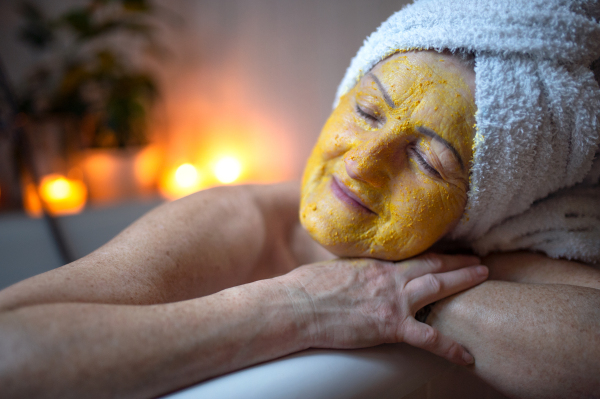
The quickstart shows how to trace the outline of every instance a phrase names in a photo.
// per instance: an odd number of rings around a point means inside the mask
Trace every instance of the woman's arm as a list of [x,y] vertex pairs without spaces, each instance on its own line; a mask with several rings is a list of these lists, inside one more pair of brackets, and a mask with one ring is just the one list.
[[142,306],[136,305],[114,305],[74,303],[58,303],[28,306],[0,313],[0,384],[4,398],[44,397],[77,398],[107,397],[142,398],[154,397],[211,377],[306,348],[308,341],[304,327],[293,318],[292,306],[288,304],[286,292],[273,286],[265,287],[261,282],[228,289],[207,297],[167,304]]
[[494,279],[436,304],[429,318],[428,323],[463,344],[478,359],[472,369],[475,373],[500,391],[510,396],[522,398],[557,398],[600,397],[600,271],[583,264],[561,260],[553,260],[541,255],[526,253],[492,255],[482,262],[490,267],[490,279]]
[[430,256],[397,264],[372,260],[332,261],[303,266],[283,276],[235,287],[201,298],[159,305],[125,305],[82,303],[55,303],[24,306],[0,312],[0,383],[5,397],[153,397],[211,377],[310,347],[351,348],[371,346],[387,342],[406,342],[430,351],[464,366],[474,360],[460,345],[414,319],[413,314],[423,305],[473,286],[487,278],[487,268],[467,267],[478,263],[478,259],[469,257]]
[[157,304],[194,298],[214,293],[226,288],[286,273],[303,262],[320,260],[325,251],[300,233],[297,213],[299,193],[298,184],[288,183],[271,186],[245,186],[217,188],[200,192],[171,203],[160,206],[137,221],[104,246],[89,255],[70,264],[16,284],[0,292],[0,310],[34,304],[62,302],[76,302],[126,304]]
[[[79,261],[25,281],[0,292],[0,382],[4,396],[101,397],[152,397],[220,374],[309,347],[350,348],[404,341],[463,365],[473,359],[460,345],[412,318],[420,307],[478,284],[487,277],[487,269],[474,267],[480,260],[473,257],[432,255],[397,264],[372,260],[339,260],[306,265],[284,275],[303,261],[320,256],[307,235],[300,230],[297,213],[297,187],[290,185],[226,188],[206,191],[161,207],[143,217],[108,244]],[[254,282],[226,289],[250,281]]]
[[[289,328],[289,320],[264,306],[275,293],[264,292],[264,286],[237,288],[206,296],[229,287],[288,272],[304,260],[319,256],[319,249],[297,229],[298,185],[293,183],[271,186],[247,186],[220,188],[204,191],[157,208],[139,220],[97,251],[73,263],[16,284],[0,292],[0,387],[12,387],[16,396],[23,397],[23,392],[35,392],[54,397],[69,394],[80,398],[82,390],[108,395],[107,388],[128,396],[134,392],[141,396],[153,395],[255,362],[292,352],[302,347],[302,340],[295,339]],[[228,357],[229,351],[243,346],[250,349],[249,337],[257,336],[260,323],[251,328],[247,323],[262,319],[267,324],[272,318],[278,321],[278,337],[286,337],[285,345],[277,345],[269,331],[261,331],[261,337],[273,343],[268,349],[258,342],[256,351],[237,361]],[[240,332],[246,333],[246,340],[239,337]],[[225,348],[214,343],[219,339]],[[231,340],[241,344],[231,346]]]

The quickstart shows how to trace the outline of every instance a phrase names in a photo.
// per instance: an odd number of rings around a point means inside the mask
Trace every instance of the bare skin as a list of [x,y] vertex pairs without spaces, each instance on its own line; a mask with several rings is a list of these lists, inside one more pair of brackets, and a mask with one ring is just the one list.
[[302,224],[313,238],[335,255],[347,257],[370,257],[395,261],[408,258],[423,252],[452,229],[464,213],[468,189],[468,165],[472,156],[473,126],[475,122],[474,71],[458,62],[453,56],[430,51],[397,53],[378,63],[354,88],[344,95],[326,123],[308,161],[304,172],[300,212]]
[[[477,264],[477,259],[449,257],[437,265],[426,262],[397,264],[372,260],[343,260],[322,262],[294,269],[297,264],[319,261],[329,256],[304,234],[297,219],[298,187],[293,185],[214,189],[156,209],[93,254],[69,265],[25,281],[0,292],[0,382],[5,397],[104,397],[152,397],[214,376],[310,347],[349,348],[403,340],[464,364],[460,345],[412,320],[413,312],[424,304],[481,282],[471,266],[452,274],[428,273]],[[552,260],[539,255],[522,253],[487,257],[493,280],[437,303],[428,322],[469,349],[476,359],[473,371],[501,391],[514,397],[590,397],[590,392],[598,392],[599,351],[597,328],[600,322],[600,271],[574,262]],[[412,292],[404,290],[412,279]],[[374,290],[381,293],[373,302]]]
[[[343,96],[324,128],[308,162],[304,177],[301,221],[312,237],[334,253],[343,256],[362,256],[399,260],[421,252],[453,228],[464,211],[468,188],[468,169],[463,167],[471,160],[475,109],[475,74],[472,67],[459,62],[449,54],[424,51],[399,53],[380,62]],[[600,392],[599,312],[598,271],[573,262],[555,261],[542,256],[522,253],[497,255],[484,259],[484,264],[491,265],[491,277],[501,281],[490,281],[436,305],[430,323],[474,351],[478,360],[473,368],[476,373],[505,394],[520,397],[588,397],[591,392]]]
[[[403,341],[464,365],[473,360],[459,342],[477,357],[473,371],[505,394],[517,397],[589,397],[600,390],[598,379],[600,368],[598,339],[600,292],[600,272],[584,265],[523,253],[491,256],[483,261],[490,266],[493,281],[483,282],[488,274],[475,257],[428,256],[397,263],[368,259],[336,259],[313,242],[298,224],[298,186],[289,185],[223,188],[199,193],[151,212],[98,251],[74,263],[14,285],[0,293],[0,382],[5,396],[89,397],[94,396],[146,397],[159,395],[207,378],[310,347],[351,348]],[[453,143],[455,152],[431,138],[431,133],[418,128],[435,128],[451,142],[450,130],[439,130],[444,124],[415,120],[400,131],[408,136],[396,136],[394,116],[399,112],[393,82],[384,80],[383,92],[374,81],[366,89],[381,105],[388,103],[390,110],[373,110],[373,125],[365,128],[347,157],[327,156],[316,160],[332,166],[341,185],[359,192],[363,184],[380,183],[381,171],[358,159],[378,156],[387,167],[396,161],[410,179],[398,183],[398,188],[414,182],[416,191],[429,187],[464,201],[467,185],[454,184],[456,196],[444,188],[453,181],[451,170],[466,173],[456,161],[465,165],[470,158],[463,140]],[[450,229],[462,213],[465,201],[449,206],[432,198],[424,215],[433,220],[434,205],[454,216],[430,232],[422,231],[433,224],[424,222],[418,230],[434,241]],[[377,149],[378,145],[399,145],[405,154],[415,156],[412,146],[424,146],[417,155],[430,163],[437,175],[415,159],[405,159]],[[401,206],[393,212],[410,217],[412,199],[393,189],[390,206]],[[350,256],[385,255],[386,234]],[[435,329],[413,320],[419,307],[438,300],[429,322]],[[322,198],[312,201],[318,205],[330,202],[331,177],[326,177]],[[409,236],[401,223],[380,231],[400,237]],[[358,210],[356,200],[340,194],[332,209],[345,203]],[[405,253],[389,253],[389,259],[400,259],[421,252],[428,244]],[[329,244],[343,252],[354,247],[337,241]],[[371,120],[363,115],[364,122],[353,116],[352,129]],[[372,132],[377,127],[385,130],[385,141]],[[459,117],[451,126],[471,126]],[[454,98],[469,98],[458,91]],[[344,214],[331,220],[344,222]],[[472,84],[466,75],[463,83]]]
[[506,254],[495,254],[483,259],[483,263],[490,267],[490,280],[472,289],[436,303],[427,322],[443,333],[460,341],[473,353],[477,361],[471,368],[481,378],[508,396],[519,398],[600,398],[600,272],[589,266],[575,262],[550,259],[542,255],[522,252]]
[[476,257],[432,255],[396,264],[369,259],[324,261],[300,267],[300,261],[309,262],[330,257],[301,230],[297,214],[299,189],[295,183],[275,186],[249,186],[208,190],[155,209],[96,252],[62,268],[29,279],[0,291],[0,380],[4,397],[153,397],[220,374],[311,347],[354,348],[401,341],[426,349],[464,366],[474,359],[457,343],[412,318],[420,307],[481,283],[488,275]]

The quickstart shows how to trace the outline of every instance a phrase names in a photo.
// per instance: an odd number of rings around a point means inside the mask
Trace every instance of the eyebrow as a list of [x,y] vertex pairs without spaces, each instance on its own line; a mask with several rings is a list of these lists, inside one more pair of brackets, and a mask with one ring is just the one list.
[[458,161],[460,165],[462,170],[464,170],[464,164],[457,150],[447,141],[432,130],[423,126],[419,126],[415,129],[422,134],[430,138],[435,139],[440,142],[450,150],[454,154]]
[[385,101],[391,108],[396,108],[396,106],[391,98],[379,80],[375,75],[371,73],[370,75],[373,79],[381,91]]

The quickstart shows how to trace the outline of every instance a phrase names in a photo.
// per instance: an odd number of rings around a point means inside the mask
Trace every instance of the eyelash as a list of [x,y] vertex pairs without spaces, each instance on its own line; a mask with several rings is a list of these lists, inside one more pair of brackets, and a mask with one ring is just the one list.
[[356,107],[356,112],[366,121],[373,124],[378,124],[380,120],[376,117],[370,114],[365,111],[357,104]]
[[[409,151],[411,151],[417,163],[429,173],[434,176],[438,178],[442,178],[441,174],[425,160],[425,158],[419,151],[414,148],[410,148]],[[356,113],[366,121],[372,124],[379,124],[379,119],[363,110],[360,105],[356,104]]]
[[441,178],[441,174],[426,161],[425,158],[419,151],[414,148],[410,148],[409,151],[411,151],[414,156],[415,161],[428,172],[438,178]]

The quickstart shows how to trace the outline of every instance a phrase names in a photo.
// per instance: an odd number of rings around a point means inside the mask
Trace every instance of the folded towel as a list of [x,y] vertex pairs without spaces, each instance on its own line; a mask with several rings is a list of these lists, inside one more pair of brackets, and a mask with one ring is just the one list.
[[523,249],[538,250],[554,257],[564,257],[593,263],[600,262],[600,219],[598,215],[600,188],[596,168],[591,169],[600,141],[600,89],[589,66],[600,57],[600,5],[598,1],[572,0],[464,0],[460,1],[420,0],[389,17],[365,42],[351,63],[337,92],[336,101],[379,61],[400,50],[427,49],[475,54],[475,71],[476,131],[467,207],[462,220],[450,235],[450,239],[468,242],[477,253]]

